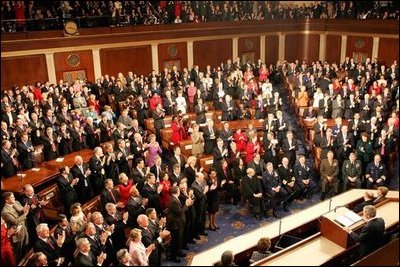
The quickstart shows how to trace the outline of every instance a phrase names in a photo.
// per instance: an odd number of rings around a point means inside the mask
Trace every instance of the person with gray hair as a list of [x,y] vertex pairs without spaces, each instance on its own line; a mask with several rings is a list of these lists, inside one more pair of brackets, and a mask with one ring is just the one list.
[[132,260],[132,256],[131,255],[126,248],[122,248],[124,249],[120,249],[116,254],[116,256],[120,266],[133,266]]
[[50,264],[59,266],[64,262],[64,258],[61,255],[61,247],[63,246],[65,239],[65,231],[63,234],[59,235],[57,239],[56,239],[50,235],[49,226],[45,223],[40,223],[36,228],[38,238],[35,242],[33,246],[33,252],[41,252],[45,254]]
[[356,242],[360,243],[360,256],[364,257],[380,247],[382,244],[385,228],[385,223],[383,218],[376,218],[376,209],[373,205],[368,205],[363,208],[363,219],[366,223],[359,234],[354,232],[349,228],[346,228],[351,238],[355,240]]
[[221,260],[215,265],[218,266],[237,266],[234,262],[234,256],[232,251],[230,250],[228,250],[224,252],[223,253],[221,256]]
[[106,258],[107,255],[103,252],[101,252],[99,256],[96,257],[91,250],[91,244],[88,239],[88,238],[84,237],[77,240],[76,244],[78,249],[78,253],[75,259],[75,266],[101,266]]

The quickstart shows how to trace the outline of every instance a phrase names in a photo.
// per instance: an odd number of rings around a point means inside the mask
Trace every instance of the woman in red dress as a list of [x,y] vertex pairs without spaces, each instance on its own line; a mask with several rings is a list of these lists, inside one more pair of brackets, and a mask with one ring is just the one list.
[[262,64],[262,65],[259,71],[259,81],[264,82],[268,79],[269,75],[270,74],[268,69],[267,69],[265,64]]
[[172,133],[171,142],[175,145],[179,144],[182,139],[184,139],[184,133],[185,131],[182,124],[179,120],[178,116],[174,116],[171,123]]
[[257,153],[260,153],[260,146],[258,142],[257,141],[257,135],[254,135],[251,139],[250,143],[249,141],[246,147],[246,164],[254,159],[254,155]]
[[246,151],[247,139],[247,138],[246,134],[242,132],[240,128],[235,132],[235,133],[233,137],[235,142],[237,146],[237,151],[242,152]]
[[14,232],[14,228],[7,229],[5,221],[1,217],[1,264],[4,266],[16,266],[16,263],[14,255],[12,246],[10,241],[10,237]]
[[169,205],[170,196],[170,192],[172,185],[170,180],[169,179],[169,175],[166,171],[164,174],[163,172],[161,176],[162,178],[161,182],[160,180],[160,185],[162,185],[162,190],[160,196],[160,206],[162,210],[165,210]]
[[126,207],[127,207],[127,203],[129,199],[130,195],[129,192],[131,188],[133,185],[133,181],[128,178],[126,174],[122,173],[119,176],[119,182],[120,182],[117,187],[119,191],[120,195],[120,202],[123,202],[125,206]]

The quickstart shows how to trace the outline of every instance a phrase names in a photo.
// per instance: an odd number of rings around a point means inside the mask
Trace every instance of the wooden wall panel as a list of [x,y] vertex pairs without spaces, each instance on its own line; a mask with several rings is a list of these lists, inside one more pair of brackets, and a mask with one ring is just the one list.
[[256,36],[252,37],[247,37],[239,38],[238,41],[238,56],[241,57],[242,62],[243,60],[243,54],[251,53],[255,54],[254,55],[253,61],[255,64],[260,57],[260,37]]
[[46,60],[44,53],[38,55],[26,56],[1,58],[1,83],[2,91],[10,88],[10,86],[15,85],[21,86],[27,84],[32,84],[37,81],[43,82],[48,81],[48,76]]
[[277,35],[269,35],[264,38],[266,38],[265,43],[265,62],[267,65],[272,64],[276,64],[279,58],[279,36]]
[[325,53],[325,60],[329,62],[335,62],[340,63],[341,47],[341,36],[339,35],[327,35],[326,37],[326,41],[325,48],[326,46]]
[[367,57],[371,57],[372,53],[373,38],[371,37],[347,36],[347,41],[346,56],[353,57],[353,53],[356,52],[360,52],[367,53]]
[[208,65],[215,66],[219,66],[222,62],[226,62],[227,59],[232,58],[232,39],[221,39],[217,40],[197,41],[193,42],[193,54],[194,64],[199,66],[202,71]]
[[315,61],[319,59],[319,45],[320,39],[318,34],[288,34],[285,38],[285,59],[289,61],[289,62],[293,62],[297,59],[301,61],[305,60],[308,62]]
[[152,61],[151,46],[131,47],[118,48],[104,49],[100,49],[100,57],[102,74],[106,74],[113,75],[116,77],[119,72],[122,72],[126,77],[127,71],[132,71],[137,74],[149,75],[152,70]]
[[[85,70],[87,80],[91,81],[95,81],[95,79],[100,77],[94,77],[94,73],[93,56],[91,50],[84,50],[82,51],[64,52],[54,53],[54,61],[57,81],[63,78],[63,73],[68,71],[72,71]],[[79,64],[75,65],[71,60],[75,55],[79,57]]]
[[378,57],[379,62],[381,62],[385,64],[389,67],[395,59],[399,61],[399,39],[389,38],[380,38],[379,42]]
[[167,61],[172,61],[179,60],[180,62],[180,70],[181,70],[186,67],[192,68],[191,67],[193,66],[188,66],[187,46],[187,42],[181,42],[177,43],[171,43],[159,44],[158,47],[158,57],[160,73],[164,68],[164,63]]

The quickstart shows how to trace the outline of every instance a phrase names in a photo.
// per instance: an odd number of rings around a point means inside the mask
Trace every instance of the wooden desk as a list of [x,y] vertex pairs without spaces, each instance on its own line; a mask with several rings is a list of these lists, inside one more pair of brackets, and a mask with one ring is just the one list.
[[[279,221],[277,220],[272,223],[254,230],[242,235],[229,240],[195,255],[188,264],[191,266],[211,266],[220,260],[220,257],[223,252],[227,250],[232,250],[234,255],[255,247],[260,237],[269,236],[271,239],[279,236]],[[328,199],[309,208],[290,215],[282,219],[281,234],[288,232],[300,226],[315,220],[325,213],[329,210],[329,201]],[[332,198],[331,209],[335,207],[349,204],[362,199],[365,191],[376,192],[376,190],[357,189],[353,189]],[[389,191],[387,198],[399,199],[399,191]],[[396,212],[398,217],[398,209],[396,210],[392,210],[392,213]]]
[[281,256],[268,261],[266,264],[262,264],[261,266],[318,266],[324,263],[336,255],[344,251],[345,249],[326,238],[322,236],[317,236],[302,245],[298,246],[287,253],[285,253]]
[[22,180],[20,174],[18,174],[8,178],[3,181],[3,190],[21,194],[23,191],[23,186],[29,183],[35,188],[44,184],[50,181],[58,176],[60,167],[65,165],[71,167],[75,164],[74,161],[75,156],[79,155],[82,156],[84,162],[88,162],[89,160],[94,154],[93,150],[85,149],[80,151],[71,153],[63,157],[64,158],[63,162],[56,162],[56,160],[52,160],[38,165],[39,171],[32,171],[32,169],[21,172],[23,176]]

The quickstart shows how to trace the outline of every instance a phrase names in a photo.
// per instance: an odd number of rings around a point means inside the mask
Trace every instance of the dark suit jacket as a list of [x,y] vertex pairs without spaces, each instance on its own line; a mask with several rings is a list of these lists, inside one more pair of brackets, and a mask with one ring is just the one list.
[[158,185],[157,183],[152,186],[154,187],[152,187],[147,183],[146,182],[140,192],[141,196],[145,197],[143,198],[148,198],[148,207],[150,207],[155,208],[158,213],[160,208],[159,199],[160,195],[157,193],[157,189]]
[[[120,199],[120,195],[118,191],[114,189],[112,189],[112,191],[114,198],[112,196],[109,190],[105,189],[102,192],[100,197],[101,203],[102,208],[104,209],[106,204],[108,203],[112,203],[117,204]],[[114,199],[115,197],[115,201]]]
[[7,178],[12,176],[16,174],[16,166],[13,164],[12,159],[10,155],[6,150],[2,148],[1,151],[1,161],[3,165],[1,169],[2,169],[3,174],[4,178]]
[[[179,156],[180,160],[180,163],[181,171],[183,171],[185,167],[184,167],[186,163],[186,160],[184,156],[182,155]],[[171,170],[173,169],[173,165],[179,162],[178,161],[178,160],[173,154],[170,159],[170,164]]]
[[23,170],[30,169],[34,167],[33,156],[33,151],[28,151],[28,146],[30,146],[30,148],[33,148],[32,144],[29,140],[26,144],[26,146],[22,141],[18,143],[17,147],[19,155],[18,156],[19,161]]
[[34,253],[35,252],[41,252],[45,254],[50,265],[51,263],[56,265],[56,260],[60,257],[61,249],[57,244],[55,239],[49,235],[48,239],[49,239],[52,246],[45,242],[41,239],[37,238],[33,246]]
[[385,229],[385,221],[381,218],[374,218],[367,222],[359,234],[352,232],[350,233],[350,237],[356,241],[360,243],[360,252],[362,258],[378,248],[382,243],[382,241]]
[[167,224],[168,229],[173,230],[183,229],[185,227],[186,221],[185,213],[188,208],[186,206],[182,206],[181,202],[176,197],[172,196],[171,197],[169,203],[167,218],[168,226]]
[[157,180],[161,181],[162,179],[161,175],[160,177],[161,172],[166,172],[167,170],[167,165],[163,163],[161,163],[160,170],[161,171],[157,171],[157,169],[156,165],[155,165],[150,168],[150,172],[154,174],[156,176],[156,180]]
[[89,251],[89,257],[79,252],[76,257],[75,260],[74,266],[96,266],[97,262],[97,261],[92,251]]
[[85,173],[88,168],[89,170],[89,165],[85,163],[84,162],[82,166],[83,170],[83,174],[80,169],[76,164],[71,168],[71,172],[74,178],[79,178],[79,181],[75,187],[80,203],[84,203],[92,198],[92,187],[90,183],[90,176],[85,177]]
[[130,197],[127,203],[127,208],[129,216],[128,221],[128,223],[129,227],[134,228],[132,227],[137,227],[137,218],[140,214],[144,214],[146,209],[146,207],[143,207],[142,204],[142,197],[140,196],[136,201],[134,198]]
[[57,184],[60,192],[60,202],[63,203],[66,208],[69,208],[69,206],[78,201],[77,194],[75,189],[76,188],[71,186],[70,181],[71,181],[71,177],[67,177],[69,178],[68,182],[62,175],[60,175],[57,180]]

